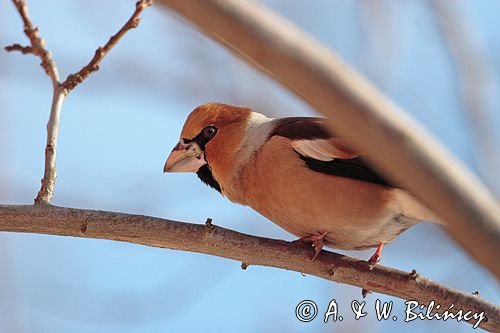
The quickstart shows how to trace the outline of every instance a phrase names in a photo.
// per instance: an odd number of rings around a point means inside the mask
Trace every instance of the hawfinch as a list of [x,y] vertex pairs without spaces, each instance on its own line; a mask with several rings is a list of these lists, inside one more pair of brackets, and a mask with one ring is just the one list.
[[345,142],[326,129],[325,119],[309,117],[269,118],[248,108],[211,103],[197,107],[188,117],[181,132],[180,140],[173,149],[164,166],[164,172],[196,172],[201,181],[219,192],[233,202],[249,206],[290,233],[313,245],[315,252],[313,260],[324,246],[348,250],[361,250],[377,247],[377,251],[369,260],[372,265],[379,261],[383,244],[394,240],[399,234],[423,220],[441,223],[433,213],[405,191],[393,185],[373,169]]

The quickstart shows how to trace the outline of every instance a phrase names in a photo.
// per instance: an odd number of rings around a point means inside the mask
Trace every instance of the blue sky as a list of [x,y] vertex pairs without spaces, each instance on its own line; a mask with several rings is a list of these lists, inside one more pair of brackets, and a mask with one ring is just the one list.
[[[177,140],[186,115],[201,102],[216,101],[246,105],[271,116],[312,115],[315,111],[265,76],[258,73],[171,12],[155,8],[146,10],[139,28],[129,33],[102,63],[101,69],[72,92],[63,106],[58,153],[58,177],[53,204],[64,206],[119,211],[203,223],[209,215],[215,224],[247,233],[290,240],[294,238],[250,209],[233,204],[203,184],[192,174],[163,175],[162,168],[167,155]],[[0,234],[0,332],[190,332],[194,330],[240,332],[344,332],[355,331],[470,332],[470,325],[450,322],[422,321],[407,324],[400,321],[378,322],[372,314],[356,322],[348,314],[343,322],[323,324],[319,317],[311,323],[301,323],[294,316],[295,307],[302,299],[313,299],[323,312],[331,299],[336,299],[341,310],[348,312],[351,300],[360,299],[360,289],[286,271],[253,266],[243,272],[238,262],[208,256],[107,241],[35,235]],[[488,162],[488,156],[479,156],[458,89],[457,76],[428,3],[420,1],[382,1],[372,5],[358,1],[263,1],[335,50],[428,129],[487,182],[494,192],[500,193],[494,182],[498,175],[482,174],[479,165]],[[0,52],[0,201],[7,203],[30,204],[39,188],[42,173],[46,123],[50,107],[51,85],[34,57]],[[63,76],[78,70],[130,15],[134,1],[93,1],[33,0],[29,2],[33,21],[39,26]],[[436,226],[421,223],[384,248],[382,264],[404,270],[416,269],[425,276],[461,290],[480,291],[481,295],[498,304],[500,299],[499,284]],[[499,115],[500,35],[496,13],[500,12],[500,2],[492,1],[456,1],[459,12],[489,61],[492,77],[486,113],[496,138],[494,149],[500,153]],[[25,43],[20,20],[9,1],[0,0],[0,44]],[[370,309],[376,299],[393,300],[398,314],[404,310],[404,301],[375,293],[366,300]],[[354,256],[367,259],[371,252],[350,252]]]

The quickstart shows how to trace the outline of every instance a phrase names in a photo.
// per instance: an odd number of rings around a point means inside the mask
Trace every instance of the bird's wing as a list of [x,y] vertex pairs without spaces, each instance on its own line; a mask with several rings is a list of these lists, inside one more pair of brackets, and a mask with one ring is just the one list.
[[337,158],[346,159],[351,159],[357,157],[357,153],[350,149],[345,145],[341,143],[338,139],[332,138],[328,139],[303,139],[293,140],[291,143],[292,147],[300,154],[304,156],[322,161],[331,161]]
[[332,135],[326,128],[326,120],[322,118],[304,117],[291,117],[278,119],[277,118],[275,127],[271,135],[281,136],[289,139],[293,148],[304,162],[307,167],[314,171],[358,180],[373,183],[384,186],[393,186],[377,172],[365,162],[363,158],[358,156],[357,152],[341,139]]

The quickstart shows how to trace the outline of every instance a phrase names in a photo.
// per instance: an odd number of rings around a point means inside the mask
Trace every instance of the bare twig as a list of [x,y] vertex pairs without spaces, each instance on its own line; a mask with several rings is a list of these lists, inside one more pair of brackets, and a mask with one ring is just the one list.
[[7,52],[18,51],[22,53],[23,54],[31,54],[38,55],[38,49],[35,48],[31,46],[23,46],[19,44],[16,43],[9,46],[6,46],[5,49]]
[[35,199],[35,203],[49,203],[53,192],[56,176],[56,152],[60,114],[62,105],[67,93],[65,90],[60,88],[58,68],[50,53],[45,47],[45,43],[43,39],[40,35],[38,27],[34,27],[29,16],[27,3],[21,0],[12,0],[19,13],[24,23],[24,32],[30,41],[31,46],[24,47],[18,44],[14,44],[5,48],[8,51],[19,51],[25,54],[30,53],[41,58],[41,65],[52,82],[53,88],[53,94],[51,110],[49,120],[47,126],[47,142],[45,150],[45,161],[44,174],[40,191]]
[[52,82],[54,90],[59,84],[59,75],[56,63],[53,60],[50,52],[45,47],[45,41],[40,35],[38,27],[34,27],[29,16],[28,6],[26,2],[22,0],[12,0],[13,3],[20,15],[24,25],[24,32],[30,41],[31,46],[23,47],[18,44],[14,44],[5,48],[8,51],[19,51],[25,54],[30,53],[41,58],[41,65]]
[[74,74],[69,75],[66,80],[61,84],[69,91],[70,91],[89,76],[93,72],[98,70],[100,63],[108,53],[130,29],[136,28],[140,22],[140,16],[143,10],[153,4],[153,0],[141,0],[136,3],[136,8],[134,12],[127,22],[126,22],[116,34],[112,36],[104,46],[97,49],[91,61],[78,72]]
[[415,272],[405,272],[378,265],[373,268],[365,261],[326,251],[322,251],[314,261],[310,260],[312,250],[309,246],[295,242],[288,242],[247,235],[219,227],[212,224],[208,233],[206,225],[192,224],[151,217],[102,211],[75,209],[50,206],[18,206],[0,205],[0,231],[37,233],[44,234],[113,240],[164,248],[208,254],[236,260],[243,263],[244,268],[251,264],[281,268],[316,276],[328,280],[351,285],[408,300],[417,300],[420,304],[427,305],[432,300],[441,305],[439,311],[445,311],[450,304],[454,304],[454,310],[472,311],[476,313],[484,312],[488,320],[482,322],[480,327],[495,332],[500,331],[500,308],[476,295],[459,291],[434,282]]
[[35,199],[35,204],[49,204],[53,194],[56,178],[56,160],[57,146],[59,127],[60,115],[63,103],[67,94],[67,90],[58,84],[54,89],[50,116],[47,125],[47,143],[45,149],[45,156],[44,175],[41,181],[41,187]]
[[64,100],[69,92],[73,89],[93,72],[98,70],[98,65],[110,50],[115,46],[128,30],[137,27],[140,21],[139,17],[143,10],[152,4],[152,0],[141,0],[137,2],[135,10],[131,17],[118,32],[118,33],[111,37],[104,47],[98,48],[94,56],[88,65],[84,66],[78,73],[70,75],[62,84],[60,80],[57,66],[50,53],[45,47],[45,43],[39,32],[38,28],[33,26],[28,11],[28,7],[25,1],[21,0],[12,0],[23,21],[24,27],[24,31],[31,44],[30,46],[22,46],[19,44],[15,44],[5,47],[6,51],[18,51],[24,54],[32,54],[39,57],[42,60],[41,65],[47,74],[51,79],[53,86],[53,94],[51,110],[49,120],[47,124],[47,142],[45,150],[45,158],[44,175],[41,181],[41,187],[35,200],[35,204],[49,204],[53,194],[56,177],[56,156],[60,114]]
[[500,278],[500,267],[496,254],[500,252],[500,210],[496,201],[491,194],[470,171],[439,144],[420,126],[406,115],[331,51],[289,22],[258,3],[251,1],[221,0],[158,0],[157,3],[176,11],[193,22],[204,32],[265,73],[270,75],[306,101],[319,112],[329,117],[332,128],[337,134],[344,137],[365,154],[371,163],[394,182],[406,188],[447,222],[449,234],[480,263]]

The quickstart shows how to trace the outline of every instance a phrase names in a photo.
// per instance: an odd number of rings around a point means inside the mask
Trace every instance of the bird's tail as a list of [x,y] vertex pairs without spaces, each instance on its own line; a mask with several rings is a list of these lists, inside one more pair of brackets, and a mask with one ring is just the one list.
[[445,225],[444,221],[433,211],[422,203],[417,199],[407,192],[399,189],[395,189],[395,194],[398,202],[400,206],[401,211],[403,215],[409,218],[426,221],[442,225]]

